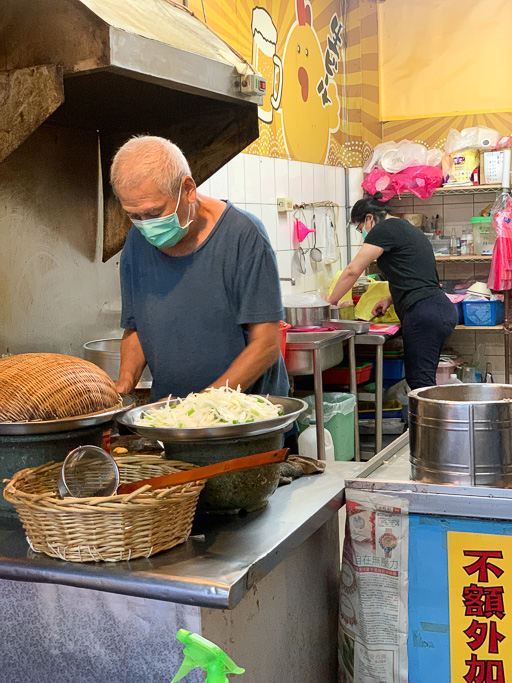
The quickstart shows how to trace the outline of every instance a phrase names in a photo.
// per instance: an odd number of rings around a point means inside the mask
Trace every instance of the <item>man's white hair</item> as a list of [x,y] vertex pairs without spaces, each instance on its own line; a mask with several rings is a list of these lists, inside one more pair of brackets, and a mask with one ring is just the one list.
[[110,177],[112,186],[116,194],[121,188],[132,189],[145,180],[152,180],[161,192],[172,197],[178,196],[182,178],[186,175],[191,175],[190,167],[180,148],[165,138],[154,136],[135,136],[122,145],[115,155],[112,163]]

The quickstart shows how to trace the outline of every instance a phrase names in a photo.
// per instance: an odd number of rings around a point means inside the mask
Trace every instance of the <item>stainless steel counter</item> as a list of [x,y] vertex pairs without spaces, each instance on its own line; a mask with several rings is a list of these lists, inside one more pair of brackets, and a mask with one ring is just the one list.
[[493,487],[441,485],[410,480],[409,443],[409,435],[407,431],[389,446],[371,459],[357,476],[357,478],[346,482],[346,488],[364,490],[406,498],[409,502],[409,512],[420,514],[508,520],[512,520],[512,489]]
[[199,520],[193,531],[195,537],[171,550],[146,559],[117,563],[75,563],[58,560],[31,551],[18,521],[0,520],[0,578],[13,580],[59,584],[197,606],[233,609],[250,589],[331,518],[344,502],[344,480],[355,477],[364,467],[364,463],[348,462],[328,463],[324,474],[304,477],[278,489],[264,510],[240,517]]
[[[349,339],[349,357],[351,369],[351,390],[356,391],[357,387],[355,382],[356,378],[354,338],[356,333],[346,330],[340,331],[306,332],[288,332],[286,340],[286,349],[285,360],[288,374],[292,376],[299,375],[313,375],[315,402],[315,411],[318,459],[325,460],[324,418],[323,404],[323,394],[322,371],[333,367],[343,359],[343,343]],[[356,460],[359,460],[358,436],[356,442]],[[355,412],[357,415],[357,405]]]

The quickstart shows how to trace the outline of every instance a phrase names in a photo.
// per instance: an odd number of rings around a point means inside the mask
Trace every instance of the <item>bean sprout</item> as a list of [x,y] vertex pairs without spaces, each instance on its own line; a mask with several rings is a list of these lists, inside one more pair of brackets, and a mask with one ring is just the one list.
[[136,424],[142,426],[172,428],[202,428],[251,423],[274,418],[284,414],[283,407],[278,404],[272,404],[269,398],[242,393],[239,385],[235,391],[227,385],[220,388],[210,388],[201,393],[191,393],[184,399],[178,399],[175,404],[170,404],[171,396],[162,407],[150,408],[142,413]]

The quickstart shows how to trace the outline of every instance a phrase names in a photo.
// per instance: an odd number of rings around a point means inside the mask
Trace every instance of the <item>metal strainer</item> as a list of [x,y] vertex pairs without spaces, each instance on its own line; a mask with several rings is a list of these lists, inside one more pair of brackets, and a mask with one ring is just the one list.
[[86,445],[72,450],[64,460],[60,474],[58,484],[59,492],[62,497],[69,496],[80,498],[109,496],[115,493],[119,484],[119,472],[116,462],[108,452],[96,446]]

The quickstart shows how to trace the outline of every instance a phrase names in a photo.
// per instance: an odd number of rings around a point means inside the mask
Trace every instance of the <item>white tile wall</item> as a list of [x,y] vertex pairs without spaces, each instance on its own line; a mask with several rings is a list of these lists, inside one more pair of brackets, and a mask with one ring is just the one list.
[[[345,175],[344,169],[302,162],[240,154],[222,168],[200,187],[199,191],[217,198],[228,199],[238,206],[259,217],[265,226],[277,257],[280,277],[295,277],[296,285],[292,287],[288,282],[281,282],[283,293],[302,291],[314,291],[328,278],[334,276],[341,264],[346,265]],[[312,271],[308,254],[306,253],[306,274],[302,275],[292,263],[297,243],[294,239],[294,213],[277,213],[276,197],[290,197],[294,204],[327,201],[331,201],[340,205],[337,232],[340,249],[340,261],[329,268],[328,273],[318,275]],[[317,246],[323,248],[325,244],[325,208],[316,208],[315,213],[317,229]],[[313,245],[312,235],[301,243],[305,251]],[[311,228],[312,212],[306,211],[306,222]]]

